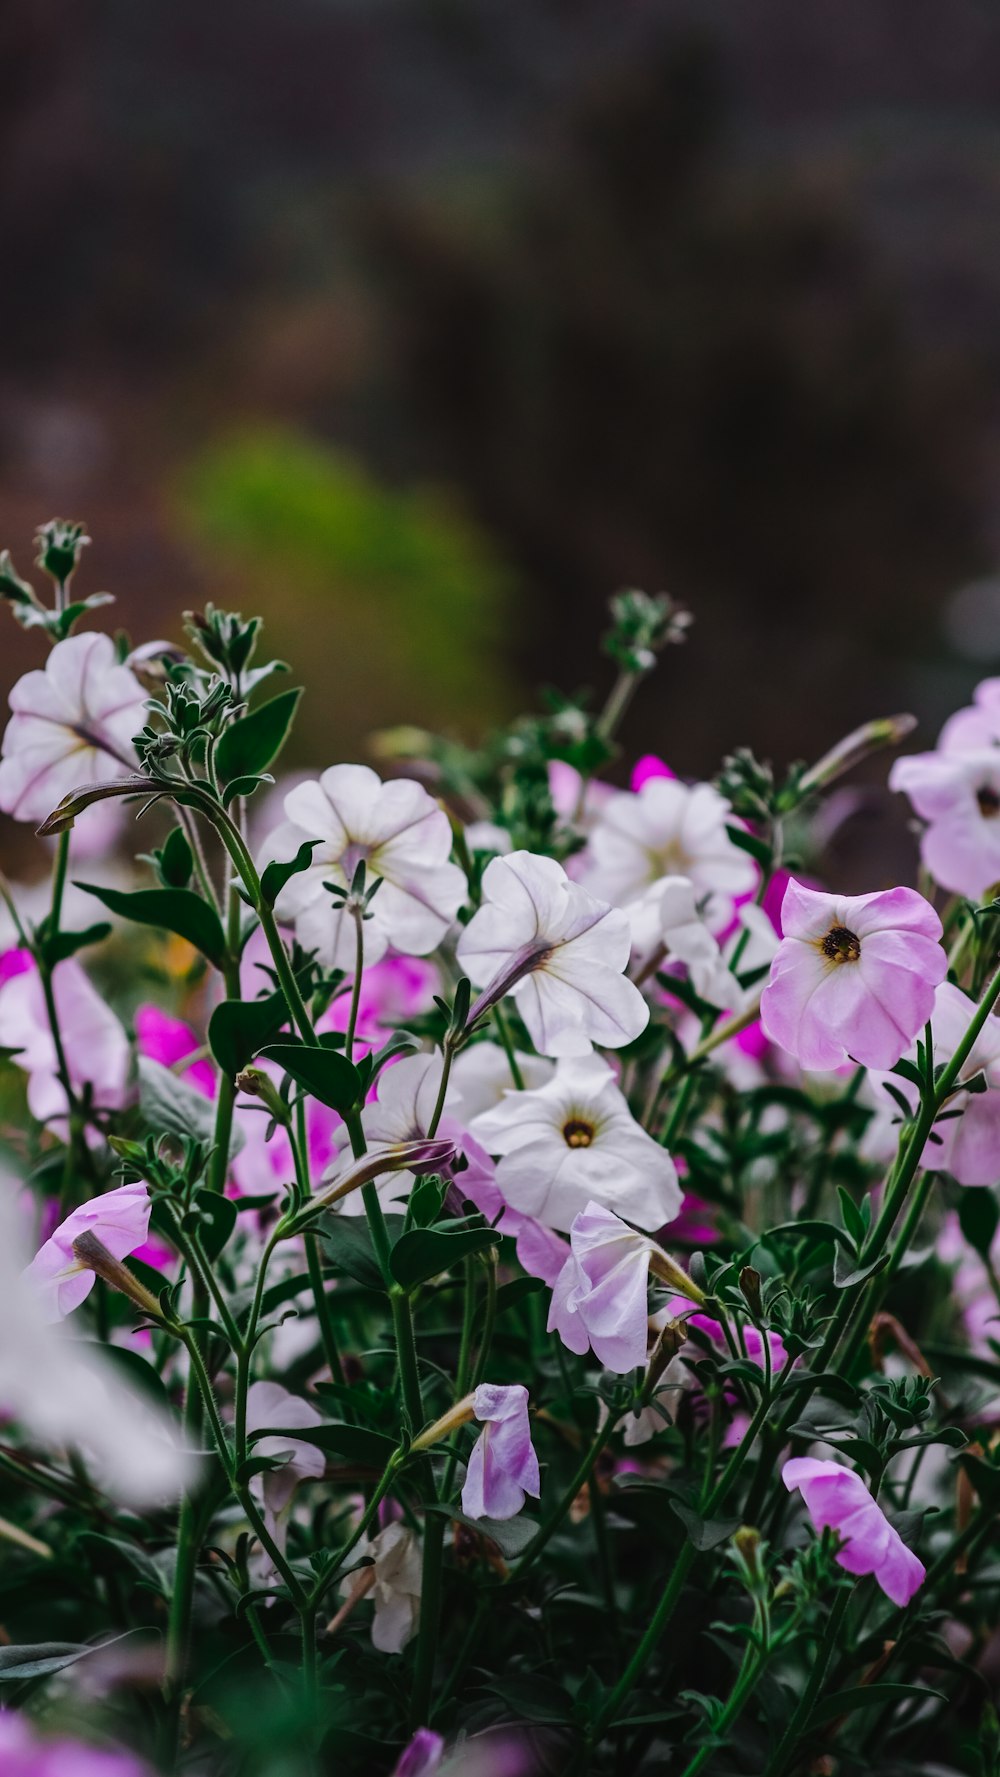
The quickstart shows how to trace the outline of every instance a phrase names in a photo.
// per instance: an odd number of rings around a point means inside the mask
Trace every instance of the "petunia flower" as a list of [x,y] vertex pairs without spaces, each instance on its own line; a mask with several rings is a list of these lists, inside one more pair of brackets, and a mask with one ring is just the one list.
[[553,1290],[547,1331],[557,1331],[568,1348],[582,1356],[589,1348],[606,1368],[622,1375],[646,1362],[648,1338],[648,1279],[651,1266],[676,1288],[689,1288],[692,1298],[703,1299],[693,1285],[689,1286],[680,1268],[651,1240],[593,1201],[574,1220],[570,1234],[571,1252]]
[[142,726],[146,696],[130,669],[118,663],[113,641],[104,633],[91,632],[67,638],[53,646],[44,670],[33,670],[17,681],[10,694],[11,719],[4,733],[0,763],[0,809],[19,820],[40,822],[70,793],[88,782],[128,774],[138,767],[132,737]]
[[973,692],[973,704],[953,713],[944,724],[938,739],[938,751],[946,753],[973,752],[992,747],[1000,747],[1000,678],[993,677],[980,682]]
[[458,962],[473,981],[484,988],[470,1015],[476,1017],[511,992],[538,1052],[550,1056],[588,1054],[592,1043],[618,1048],[636,1038],[648,1023],[649,1009],[636,987],[623,974],[631,952],[628,919],[572,882],[556,861],[523,850],[491,861],[483,876],[483,903],[462,934],[457,947]]
[[896,759],[889,774],[889,788],[907,795],[916,814],[926,822],[920,838],[920,855],[925,868],[943,888],[979,901],[1000,881],[1000,747],[967,752],[930,752]]
[[92,1746],[76,1739],[41,1735],[33,1722],[22,1712],[5,1708],[0,1711],[0,1769],[5,1777],[151,1777],[150,1767],[130,1752],[118,1749]]
[[[927,1169],[948,1172],[962,1186],[993,1186],[1000,1175],[1000,1017],[988,1016],[962,1069],[958,1086],[982,1074],[988,1089],[974,1092],[959,1090],[951,1095],[924,1148],[921,1164]],[[870,1069],[862,1086],[876,1113],[861,1142],[863,1156],[876,1161],[890,1161],[898,1147],[900,1115],[898,1096],[900,1092],[915,1111],[918,1097],[916,1086],[899,1076]],[[945,981],[936,989],[931,1019],[934,1063],[945,1064],[951,1060],[976,1011],[976,1004],[955,984]],[[915,1059],[915,1045],[909,1057]]]
[[355,1559],[368,1561],[370,1565],[353,1572],[340,1586],[353,1602],[370,1593],[375,1603],[371,1637],[374,1648],[383,1653],[400,1653],[418,1631],[422,1582],[422,1552],[418,1536],[399,1522],[391,1522],[370,1539],[362,1539],[355,1551]]
[[[251,1489],[262,1503],[267,1527],[279,1548],[284,1549],[287,1530],[287,1519],[297,1486],[303,1481],[321,1478],[327,1462],[322,1451],[309,1443],[287,1436],[270,1435],[256,1439],[253,1455],[283,1459],[281,1468],[256,1474],[250,1482]],[[297,1429],[309,1430],[322,1423],[321,1415],[307,1400],[291,1393],[275,1381],[255,1381],[247,1391],[246,1425],[249,1434],[273,1425],[283,1433]]]
[[[477,1041],[460,1051],[453,1062],[447,1104],[456,1116],[467,1123],[476,1116],[498,1105],[513,1085],[510,1062],[502,1046],[490,1041]],[[519,1053],[515,1057],[524,1087],[535,1088],[544,1084],[553,1076],[554,1064],[546,1058]]]
[[444,1738],[432,1730],[425,1728],[419,1728],[403,1751],[392,1773],[392,1777],[431,1777],[438,1771],[445,1748]]
[[95,1272],[77,1257],[73,1244],[84,1232],[96,1235],[114,1260],[124,1260],[147,1241],[151,1205],[147,1185],[137,1181],[106,1192],[73,1210],[41,1247],[25,1272],[50,1322],[62,1319],[83,1303],[95,1283]]
[[499,1520],[515,1516],[523,1506],[526,1493],[538,1498],[540,1491],[539,1465],[531,1440],[527,1389],[519,1385],[481,1384],[473,1393],[473,1411],[476,1419],[484,1428],[470,1455],[462,1496],[463,1511],[471,1518],[488,1517]]
[[[74,957],[58,963],[52,974],[52,987],[65,1061],[72,1087],[79,1097],[89,1095],[91,1107],[100,1111],[119,1110],[126,1102],[130,1059],[129,1043],[123,1026]],[[58,1075],[57,1055],[40,976],[33,966],[0,985],[0,1046],[17,1051],[11,1059],[28,1074],[28,1105],[34,1117],[41,1122],[58,1124],[67,1114],[66,1095]]]
[[633,1117],[607,1063],[597,1056],[561,1060],[551,1081],[534,1091],[506,1092],[500,1105],[472,1120],[471,1132],[491,1154],[500,1156],[496,1181],[507,1203],[553,1228],[568,1230],[577,1214],[594,1201],[646,1229],[655,1230],[676,1216],[683,1200],[674,1165],[667,1151],[647,1134]]
[[719,931],[730,919],[734,898],[754,891],[758,870],[749,855],[735,845],[726,828],[731,806],[710,784],[686,785],[674,777],[645,776],[637,793],[619,792],[608,801],[593,829],[585,855],[584,886],[614,904],[631,909],[655,883],[668,876],[684,876],[693,883],[698,898],[709,902],[708,924]]
[[838,1533],[842,1544],[835,1557],[839,1565],[854,1576],[872,1574],[885,1594],[898,1606],[906,1606],[924,1581],[926,1569],[917,1557],[908,1549],[869,1491],[859,1475],[835,1462],[797,1457],[784,1463],[781,1477],[788,1491],[799,1489],[810,1517],[817,1531],[829,1528]]
[[852,1061],[884,1070],[893,1067],[933,1012],[934,990],[946,975],[947,959],[940,944],[941,922],[925,898],[905,887],[851,898],[814,891],[791,878],[782,905],[783,938],[775,956],[761,1002],[761,1020],[766,1036],[797,1058],[803,1069],[821,1071]]
[[663,953],[665,965],[678,964],[684,967],[693,988],[700,998],[718,1009],[733,1012],[742,1010],[747,996],[729,967],[719,942],[704,919],[695,885],[686,877],[671,875],[655,885],[632,911],[633,944],[641,956]]
[[292,859],[305,841],[318,839],[309,868],[291,878],[276,902],[277,915],[293,924],[300,944],[327,965],[355,973],[356,929],[354,917],[334,901],[324,884],[331,882],[348,891],[359,863],[366,863],[369,887],[376,877],[382,879],[364,926],[366,964],[378,962],[390,945],[408,955],[426,955],[436,948],[447,933],[468,891],[464,874],[450,859],[452,836],[448,816],[417,782],[404,778],[384,783],[369,767],[348,764],[331,767],[318,779],[297,785],[284,799],[285,821],[272,832],[264,848],[264,861]]

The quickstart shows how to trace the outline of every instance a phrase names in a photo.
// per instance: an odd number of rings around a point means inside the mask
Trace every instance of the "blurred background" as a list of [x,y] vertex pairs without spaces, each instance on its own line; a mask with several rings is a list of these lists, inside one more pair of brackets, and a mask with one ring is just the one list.
[[[753,0],[185,0],[4,0],[0,10],[0,538],[25,572],[35,524],[55,514],[86,519],[94,539],[77,584],[118,595],[111,617],[137,637],[179,633],[180,611],[209,599],[264,611],[272,644],[310,685],[292,763],[357,757],[371,728],[411,720],[472,737],[521,708],[539,682],[607,687],[612,668],[595,653],[607,595],[623,585],[669,591],[693,608],[697,625],[634,705],[624,739],[661,753],[684,775],[709,774],[737,740],[779,760],[816,753],[864,716],[913,707],[929,745],[944,714],[1000,662],[1000,10],[986,0]],[[37,659],[40,644],[6,623],[0,691]]]

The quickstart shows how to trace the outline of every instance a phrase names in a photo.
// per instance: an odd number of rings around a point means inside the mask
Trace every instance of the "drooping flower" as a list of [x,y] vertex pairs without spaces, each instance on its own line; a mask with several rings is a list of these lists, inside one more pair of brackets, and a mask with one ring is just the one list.
[[476,1419],[484,1428],[470,1455],[462,1496],[463,1511],[471,1518],[489,1517],[500,1521],[515,1516],[523,1506],[526,1493],[538,1498],[540,1491],[540,1476],[537,1458],[531,1440],[527,1389],[519,1385],[481,1384],[473,1394],[473,1411]]
[[392,1777],[431,1777],[438,1771],[445,1748],[444,1738],[432,1730],[420,1727],[415,1733],[401,1755],[392,1773]]
[[646,775],[638,792],[620,792],[608,801],[590,836],[583,882],[591,891],[618,906],[631,909],[655,883],[667,876],[683,876],[693,882],[697,896],[708,903],[707,919],[711,928],[719,931],[729,920],[734,898],[753,891],[758,873],[750,856],[735,845],[727,830],[728,802],[709,784],[686,785],[676,778]]
[[782,937],[761,1002],[761,1021],[767,1037],[796,1057],[803,1069],[822,1071],[852,1061],[881,1069],[892,1068],[933,1012],[935,990],[947,969],[938,916],[924,897],[905,887],[851,898],[812,890],[791,878],[782,903]]
[[374,1615],[371,1632],[372,1643],[379,1652],[399,1654],[418,1631],[422,1582],[422,1551],[418,1537],[400,1522],[391,1522],[370,1539],[363,1539],[356,1547],[355,1558],[372,1564],[352,1573],[340,1587],[354,1600],[371,1593],[374,1605]]
[[618,1048],[636,1038],[648,1023],[649,1009],[636,987],[623,974],[631,951],[628,919],[571,882],[558,862],[523,850],[491,861],[483,876],[483,903],[462,934],[457,947],[458,961],[473,981],[484,988],[472,1011],[479,1014],[511,992],[538,1052],[550,1056],[588,1053],[592,1043]]
[[879,1587],[899,1607],[907,1605],[925,1579],[925,1567],[906,1545],[892,1526],[859,1475],[836,1462],[799,1457],[785,1462],[781,1477],[788,1491],[799,1489],[816,1530],[834,1529],[843,1541],[835,1558],[841,1567],[853,1575],[873,1574]]
[[[988,1016],[959,1075],[959,1085],[979,1075],[984,1075],[987,1090],[971,1092],[960,1090],[951,1095],[925,1146],[921,1164],[927,1169],[949,1172],[962,1186],[992,1186],[1000,1175],[1000,1016]],[[915,1111],[918,1097],[915,1084],[899,1076],[870,1069],[863,1084],[876,1113],[862,1140],[862,1153],[871,1160],[890,1160],[898,1147],[900,1112],[898,1097],[900,1092]],[[956,984],[945,981],[936,989],[932,1016],[933,1062],[944,1065],[951,1060],[975,1013],[977,1005]],[[908,1054],[915,1061],[915,1044]]]
[[0,1711],[0,1767],[5,1777],[151,1777],[150,1767],[133,1754],[122,1749],[93,1746],[78,1740],[41,1735],[35,1725],[22,1713],[5,1708]]
[[471,1131],[490,1153],[501,1156],[496,1179],[504,1198],[517,1209],[556,1229],[568,1230],[577,1214],[594,1201],[648,1230],[655,1230],[675,1217],[683,1200],[674,1165],[667,1151],[647,1134],[633,1117],[607,1063],[597,1056],[559,1061],[553,1080],[533,1091],[507,1092],[498,1107],[472,1120]]
[[[299,1482],[323,1477],[326,1458],[321,1450],[307,1442],[282,1435],[259,1437],[254,1444],[254,1456],[283,1459],[281,1468],[257,1473],[250,1482],[251,1489],[263,1503],[266,1525],[279,1548],[284,1549],[287,1530],[287,1515]],[[273,1381],[262,1380],[253,1383],[247,1391],[246,1426],[249,1434],[273,1425],[283,1434],[290,1430],[309,1430],[322,1423],[321,1416],[309,1402]]]
[[83,1233],[94,1233],[115,1260],[125,1260],[147,1240],[151,1205],[146,1184],[137,1181],[106,1192],[73,1210],[38,1251],[25,1272],[50,1322],[64,1318],[87,1298],[95,1281],[95,1272],[77,1257],[73,1243]]
[[[557,1331],[568,1348],[581,1356],[590,1348],[605,1367],[621,1375],[645,1364],[648,1340],[648,1279],[651,1263],[661,1276],[666,1271],[675,1288],[684,1284],[683,1273],[652,1240],[641,1234],[594,1201],[574,1219],[570,1234],[571,1252],[554,1287],[547,1329]],[[691,1296],[703,1299],[692,1284]]]
[[[118,1110],[126,1101],[130,1054],[127,1036],[118,1018],[92,984],[76,958],[68,958],[57,964],[52,974],[52,988],[65,1060],[71,1084],[78,1097],[89,1097],[91,1108],[98,1111]],[[39,1122],[54,1122],[67,1116],[66,1095],[58,1075],[58,1061],[41,979],[33,966],[8,979],[0,988],[0,1047],[17,1051],[11,1059],[29,1075],[27,1104]]]
[[921,859],[926,869],[943,888],[978,901],[1000,880],[1000,747],[971,752],[930,752],[897,759],[889,775],[889,788],[907,795],[915,812],[926,822],[920,838]]
[[366,863],[368,883],[382,879],[364,926],[366,964],[377,962],[390,946],[409,955],[426,955],[437,947],[448,931],[467,892],[464,874],[450,859],[452,836],[447,815],[418,783],[404,778],[383,783],[372,769],[358,765],[337,765],[326,770],[318,780],[299,784],[285,796],[285,821],[271,834],[264,849],[266,859],[291,860],[305,841],[318,840],[309,869],[292,877],[275,903],[278,916],[293,923],[300,943],[328,965],[354,973],[356,950],[355,919],[333,900],[324,883],[331,882],[348,891],[359,861]]
[[138,768],[131,737],[141,728],[146,696],[128,667],[118,664],[113,641],[107,634],[92,632],[71,636],[53,646],[44,669],[25,674],[10,692],[11,719],[4,734],[0,764],[0,809],[19,820],[40,822],[70,793],[90,781],[124,775]]

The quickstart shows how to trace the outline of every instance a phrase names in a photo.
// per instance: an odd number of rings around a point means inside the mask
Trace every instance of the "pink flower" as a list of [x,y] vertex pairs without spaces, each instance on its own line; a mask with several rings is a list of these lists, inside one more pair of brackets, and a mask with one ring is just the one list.
[[65,1317],[86,1299],[95,1281],[95,1273],[75,1256],[74,1241],[85,1232],[94,1233],[114,1259],[122,1260],[136,1251],[147,1239],[150,1211],[148,1189],[144,1183],[132,1183],[104,1193],[71,1212],[39,1250],[24,1274],[37,1291],[48,1320],[55,1321]]
[[392,1777],[431,1777],[439,1768],[446,1744],[441,1736],[427,1728],[419,1728],[405,1748],[392,1772]]
[[89,781],[124,775],[138,766],[131,738],[142,726],[146,699],[143,690],[128,668],[118,664],[113,641],[107,634],[92,632],[69,637],[53,646],[44,669],[25,674],[10,692],[11,719],[4,734],[0,767],[0,809],[19,820],[41,822],[66,795]]
[[41,1736],[26,1716],[5,1708],[0,1710],[0,1766],[4,1777],[150,1777],[149,1768],[132,1754],[121,1750],[89,1746],[79,1741]]
[[925,1567],[904,1543],[866,1487],[860,1476],[832,1461],[800,1458],[785,1462],[781,1477],[788,1491],[800,1490],[811,1520],[818,1531],[829,1528],[837,1532],[843,1544],[835,1557],[839,1565],[854,1576],[872,1574],[885,1594],[898,1606],[907,1605],[925,1579]]
[[[80,964],[73,957],[60,962],[53,971],[52,988],[67,1067],[72,1087],[81,1098],[89,1092],[92,1108],[104,1111],[119,1109],[126,1100],[130,1053],[127,1036],[118,1018],[92,984]],[[66,1117],[66,1096],[57,1074],[57,1058],[40,977],[34,967],[7,980],[0,988],[0,1046],[20,1051],[12,1059],[29,1074],[28,1101],[32,1114],[43,1123]]]
[[540,1478],[537,1458],[531,1442],[527,1389],[522,1386],[481,1384],[473,1395],[473,1415],[485,1427],[471,1453],[462,1494],[463,1511],[471,1518],[489,1517],[500,1520],[515,1516],[522,1508],[526,1493],[538,1497],[540,1490]]
[[559,1276],[570,1252],[566,1240],[532,1217],[517,1210],[507,1203],[496,1181],[496,1167],[491,1158],[473,1137],[446,1116],[442,1121],[440,1133],[453,1136],[467,1163],[466,1168],[453,1176],[452,1190],[458,1200],[469,1199],[501,1233],[515,1240],[518,1261],[527,1274],[539,1278],[551,1287]]
[[[197,1052],[201,1046],[195,1032],[185,1023],[152,1004],[143,1004],[136,1009],[134,1020],[137,1042],[140,1053],[170,1068]],[[202,1056],[183,1071],[191,1082],[208,1097],[215,1097],[216,1072],[210,1060]]]
[[[948,1172],[963,1186],[992,1186],[1000,1175],[1000,1018],[991,1015],[986,1021],[960,1074],[960,1083],[984,1074],[988,1089],[984,1092],[957,1091],[948,1099],[945,1113],[935,1125],[921,1157],[924,1168]],[[892,1158],[898,1144],[900,1109],[886,1088],[902,1093],[915,1111],[918,1097],[915,1085],[899,1076],[870,1072],[866,1082],[877,1113],[864,1138],[861,1151],[869,1158],[883,1162]],[[936,1065],[950,1061],[976,1010],[975,1002],[953,983],[943,982],[936,990],[932,1015],[933,1055]]]
[[630,790],[637,794],[649,779],[663,778],[677,781],[677,774],[661,759],[655,755],[648,754],[640,757],[633,768],[630,780]]
[[901,758],[894,763],[889,776],[889,787],[907,795],[916,813],[927,822],[921,836],[920,848],[923,865],[942,887],[978,901],[1000,880],[1000,750],[994,747],[973,752],[932,752]]
[[648,1271],[654,1243],[593,1201],[575,1217],[570,1233],[571,1252],[554,1287],[547,1330],[557,1330],[565,1345],[581,1356],[590,1348],[605,1367],[621,1375],[645,1363],[648,1339]]
[[935,990],[947,969],[938,916],[922,896],[905,887],[851,898],[812,890],[791,878],[780,910],[784,932],[761,1001],[761,1019],[766,1036],[797,1058],[803,1069],[821,1071],[836,1068],[851,1060],[884,1070],[893,1067],[933,1012]]
[[1000,745],[1000,678],[992,678],[981,682],[973,692],[973,704],[957,711],[945,723],[938,738],[938,750],[945,753],[969,752]]

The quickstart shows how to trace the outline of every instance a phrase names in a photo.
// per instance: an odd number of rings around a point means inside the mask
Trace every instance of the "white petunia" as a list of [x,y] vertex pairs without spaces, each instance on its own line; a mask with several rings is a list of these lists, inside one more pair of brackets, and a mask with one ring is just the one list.
[[717,931],[729,921],[734,897],[753,891],[758,873],[752,859],[734,844],[727,830],[730,804],[709,784],[689,786],[676,779],[648,778],[637,793],[620,792],[609,799],[594,827],[584,856],[583,883],[588,889],[620,907],[633,908],[662,877],[683,876],[691,881],[699,900],[709,899],[708,924]]
[[355,919],[334,902],[324,883],[331,882],[348,891],[359,861],[366,862],[369,886],[376,877],[382,879],[364,926],[366,964],[377,962],[391,945],[404,954],[425,955],[441,944],[468,890],[463,872],[449,860],[452,838],[448,817],[417,781],[401,779],[383,783],[372,769],[358,765],[339,765],[292,789],[284,799],[285,821],[272,832],[263,850],[264,860],[290,861],[305,841],[318,840],[310,867],[290,879],[276,902],[278,916],[294,924],[298,941],[327,965],[354,973],[356,937]]
[[[513,1087],[510,1063],[501,1045],[488,1041],[478,1041],[458,1053],[453,1063],[447,1102],[448,1111],[466,1125],[474,1117],[500,1103],[505,1092]],[[546,1058],[519,1053],[516,1057],[519,1072],[525,1087],[532,1088],[542,1085],[553,1076],[554,1064]]]
[[124,775],[138,768],[132,738],[143,724],[146,696],[130,669],[118,663],[113,642],[107,634],[91,632],[67,638],[52,648],[44,670],[33,670],[17,681],[10,694],[11,718],[4,733],[0,766],[0,809],[18,820],[41,822],[70,793],[90,781]]
[[592,1043],[615,1048],[631,1042],[648,1023],[649,1009],[636,987],[623,975],[632,945],[627,917],[596,899],[568,878],[559,863],[523,850],[491,861],[483,877],[483,904],[464,931],[457,946],[458,961],[472,980],[484,989],[472,1011],[475,1017],[511,991],[536,1049],[548,1056],[588,1054]]
[[400,1653],[418,1629],[422,1580],[422,1556],[420,1542],[416,1535],[401,1523],[393,1521],[370,1540],[365,1539],[356,1546],[355,1559],[367,1559],[373,1564],[355,1571],[340,1585],[352,1600],[371,1592],[375,1608],[371,1636],[374,1647],[383,1653]]
[[500,1105],[472,1120],[471,1133],[491,1153],[500,1157],[495,1179],[507,1203],[551,1227],[567,1231],[578,1213],[594,1202],[644,1229],[655,1230],[676,1217],[683,1199],[672,1159],[634,1120],[606,1062],[595,1056],[560,1061],[552,1080],[537,1090],[506,1093]]

